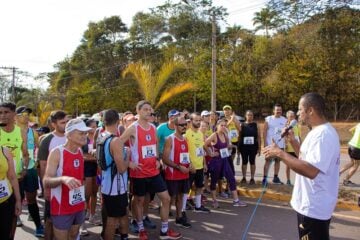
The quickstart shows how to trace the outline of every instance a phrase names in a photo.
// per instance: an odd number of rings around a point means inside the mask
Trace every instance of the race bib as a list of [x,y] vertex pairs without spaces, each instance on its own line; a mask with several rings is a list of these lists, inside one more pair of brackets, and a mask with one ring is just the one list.
[[279,128],[277,126],[274,130],[274,134],[275,136],[280,135],[281,135],[282,129],[283,128]]
[[246,145],[254,145],[254,137],[253,136],[251,137],[244,137],[244,139],[243,144]]
[[4,198],[10,195],[10,190],[8,185],[8,181],[6,180],[1,180],[0,183],[0,198]]
[[188,152],[184,153],[180,153],[180,163],[183,164],[188,164],[190,163],[189,154]]
[[81,186],[79,187],[69,191],[69,204],[73,206],[74,205],[81,203],[85,201],[85,195],[84,186]]
[[221,158],[226,158],[230,156],[230,154],[228,150],[228,148],[223,148],[221,149],[220,150],[220,154]]
[[236,129],[231,129],[233,130],[230,130],[229,134],[230,132],[230,138],[237,138],[238,137],[238,133]]
[[197,148],[196,149],[196,155],[197,157],[201,157],[205,155],[204,153],[204,149],[201,147]]
[[142,157],[143,159],[147,158],[156,157],[156,146],[155,144],[153,145],[142,146]]

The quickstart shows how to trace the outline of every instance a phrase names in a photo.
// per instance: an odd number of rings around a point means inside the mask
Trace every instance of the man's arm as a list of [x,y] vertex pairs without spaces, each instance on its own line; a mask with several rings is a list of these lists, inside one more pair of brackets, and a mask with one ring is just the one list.
[[162,159],[163,163],[170,167],[175,168],[176,168],[179,166],[170,160],[170,156],[172,145],[172,139],[170,137],[166,139],[165,142],[164,146]]
[[308,178],[313,179],[317,176],[320,171],[320,170],[309,163],[303,160],[301,160],[287,153],[282,150],[274,143],[266,147],[263,151],[263,154],[264,152],[266,158],[274,157],[278,157],[282,159],[284,163],[297,173]]
[[263,135],[264,147],[268,146],[267,145],[266,141],[267,139],[268,124],[265,120],[263,128]]
[[[123,158],[123,146],[121,147],[119,147],[120,143],[120,139],[117,137],[115,137],[110,143],[110,151],[114,159],[117,169],[118,172],[120,173],[124,173],[128,169],[129,163],[129,156],[127,156],[127,158],[126,162]],[[127,155],[129,155],[128,153]]]
[[21,151],[22,149],[22,154],[23,168],[26,169],[27,169],[29,162],[29,155],[27,147],[27,130],[23,129],[21,130],[22,140],[23,140],[22,142]]

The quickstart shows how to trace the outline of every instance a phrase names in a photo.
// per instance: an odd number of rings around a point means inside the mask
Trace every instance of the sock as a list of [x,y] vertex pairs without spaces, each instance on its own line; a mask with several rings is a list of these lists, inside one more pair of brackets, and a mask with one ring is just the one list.
[[166,233],[168,230],[168,222],[161,222],[161,231],[162,233]]
[[139,231],[145,230],[144,229],[143,221],[137,221],[138,227],[139,227]]
[[182,210],[183,212],[186,211],[186,206],[188,195],[186,194],[183,195]]
[[30,214],[33,219],[37,229],[41,227],[41,222],[39,213],[39,209],[37,203],[32,203],[34,204],[28,204],[28,209]]
[[264,175],[263,179],[267,179],[267,177],[268,176]]
[[277,178],[279,176],[276,174],[274,174],[274,178]]
[[199,195],[195,195],[195,204],[196,208],[200,208],[201,206],[201,194]]

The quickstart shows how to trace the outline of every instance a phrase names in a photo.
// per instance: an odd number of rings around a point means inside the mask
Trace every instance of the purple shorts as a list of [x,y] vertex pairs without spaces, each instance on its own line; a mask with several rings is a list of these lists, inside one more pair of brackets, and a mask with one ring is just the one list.
[[68,230],[74,225],[81,225],[85,220],[85,211],[80,211],[72,214],[62,215],[51,215],[51,217],[53,225],[56,229],[63,230]]

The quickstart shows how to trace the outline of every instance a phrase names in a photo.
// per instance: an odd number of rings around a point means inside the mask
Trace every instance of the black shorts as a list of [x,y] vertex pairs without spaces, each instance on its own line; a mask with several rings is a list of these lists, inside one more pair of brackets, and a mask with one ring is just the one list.
[[16,202],[14,194],[12,194],[8,199],[0,204],[0,212],[2,215],[0,219],[0,235],[2,239],[12,239],[11,234],[12,224],[14,223],[13,219],[15,218],[15,202]]
[[182,180],[166,180],[166,182],[168,190],[170,196],[175,196],[179,194],[185,194],[189,193],[190,188],[189,179],[184,179]]
[[348,151],[348,153],[351,158],[355,160],[360,160],[360,149],[358,148],[352,147],[354,146],[349,146]]
[[45,220],[49,219],[51,218],[50,207],[50,201],[46,200],[45,201],[44,212],[44,216]]
[[87,177],[96,177],[97,173],[97,162],[93,161],[84,161],[84,176]]
[[332,219],[326,220],[321,220],[308,217],[303,215],[299,213],[297,213],[298,226],[299,238],[300,240],[304,239],[309,240],[328,240],[330,239],[329,232],[330,220]]
[[112,217],[121,217],[126,216],[127,212],[128,200],[127,193],[123,194],[114,196],[102,194],[103,200],[103,204],[106,210],[107,214],[107,216]]
[[146,178],[132,178],[132,183],[133,181],[132,187],[132,191],[133,195],[142,197],[146,195],[146,193],[151,193],[149,194],[163,192],[167,190],[166,184],[164,180],[159,173],[158,175],[157,175],[152,177]]
[[203,188],[204,186],[204,170],[202,169],[197,169],[195,173],[190,173],[189,179],[189,183],[191,187],[193,183],[194,181],[195,183],[195,187],[198,188]]
[[36,168],[35,167],[31,169],[28,169],[26,175],[25,174],[23,181],[22,179],[24,191],[30,193],[36,192],[38,190],[39,186],[38,176]]

